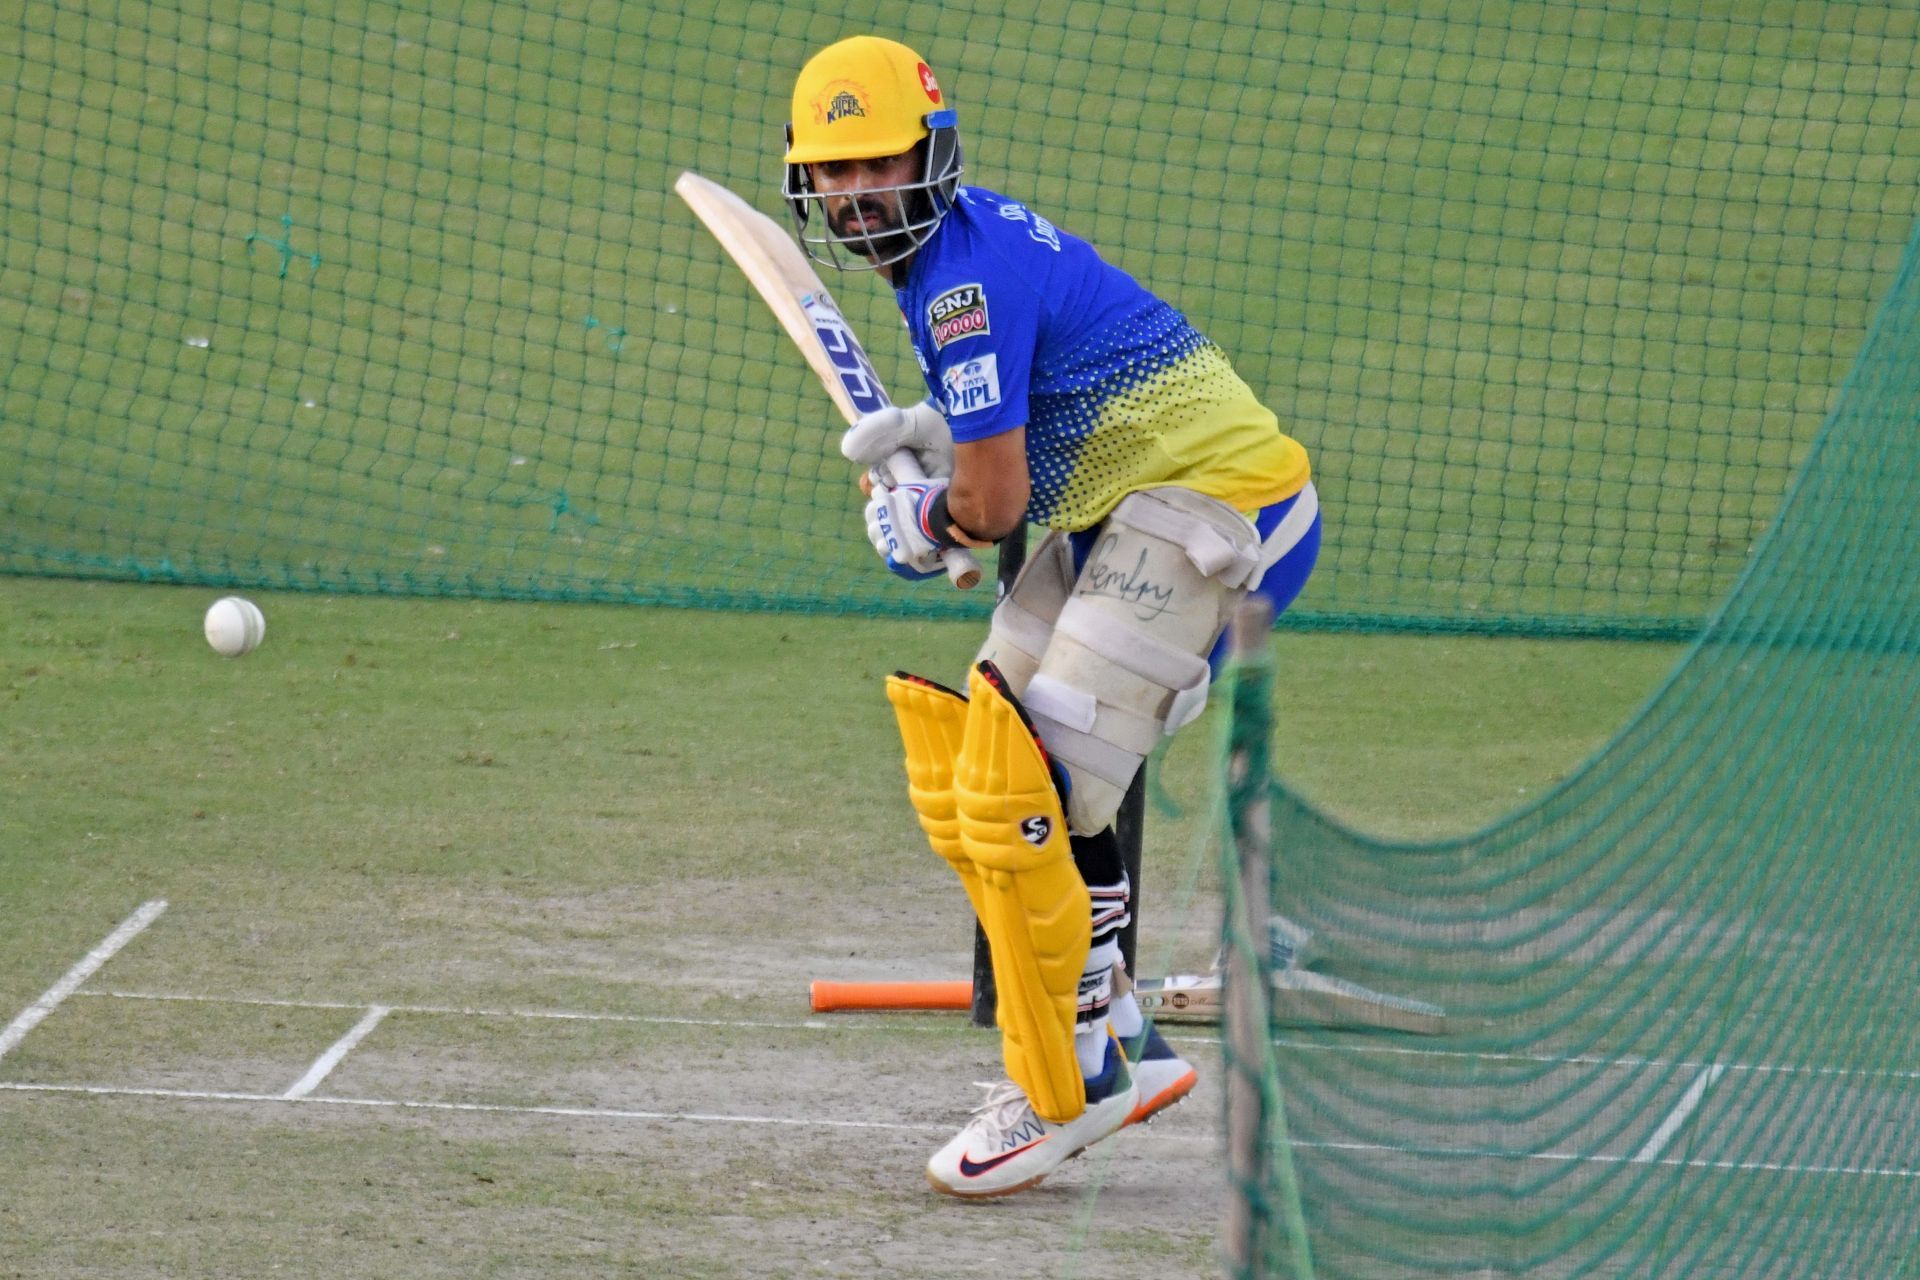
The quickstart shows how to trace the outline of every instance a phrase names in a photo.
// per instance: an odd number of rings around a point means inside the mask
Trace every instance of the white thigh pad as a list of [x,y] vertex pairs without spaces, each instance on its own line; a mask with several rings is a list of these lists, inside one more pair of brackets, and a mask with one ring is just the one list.
[[1261,541],[1252,521],[1218,500],[1182,488],[1157,488],[1129,494],[1111,513],[1053,626],[1053,634],[1022,699],[1046,748],[1066,769],[1072,783],[1066,812],[1073,831],[1088,835],[1109,826],[1142,761],[1161,737],[1188,722],[1203,709],[1210,673],[1206,659],[1235,607],[1261,571]]
[[1072,550],[1067,534],[1052,530],[1025,561],[1011,589],[994,610],[987,639],[974,659],[974,665],[986,659],[995,663],[1015,698],[1024,699],[1026,689],[1051,641],[1054,625],[1073,588]]

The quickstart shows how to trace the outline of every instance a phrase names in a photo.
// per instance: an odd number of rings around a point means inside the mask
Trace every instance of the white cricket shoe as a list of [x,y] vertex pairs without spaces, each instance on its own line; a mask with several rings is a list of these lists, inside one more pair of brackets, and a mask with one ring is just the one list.
[[1010,1080],[991,1085],[985,1102],[973,1112],[973,1119],[928,1161],[927,1176],[934,1189],[959,1197],[984,1198],[1011,1194],[1034,1186],[1071,1157],[1125,1126],[1140,1097],[1119,1046],[1110,1039],[1102,1075],[1087,1082],[1087,1107],[1078,1118],[1060,1125],[1037,1116],[1023,1091]]
[[1138,1085],[1139,1098],[1126,1123],[1130,1125],[1144,1122],[1186,1097],[1198,1082],[1198,1072],[1176,1053],[1155,1028],[1150,1023],[1136,1036],[1122,1041],[1132,1073]]

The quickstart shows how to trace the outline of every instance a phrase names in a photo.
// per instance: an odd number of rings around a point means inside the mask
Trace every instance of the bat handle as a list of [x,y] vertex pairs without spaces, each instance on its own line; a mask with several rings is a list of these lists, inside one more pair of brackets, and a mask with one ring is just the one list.
[[975,557],[966,548],[954,547],[943,551],[943,563],[950,579],[957,589],[969,590],[978,585],[982,577],[982,571]]
[[[977,586],[982,577],[982,570],[975,557],[964,547],[950,547],[943,552],[942,559],[948,577],[957,589],[969,590]],[[902,448],[889,456],[878,470],[883,472],[880,479],[894,483],[911,483],[925,480],[927,476],[910,450]]]

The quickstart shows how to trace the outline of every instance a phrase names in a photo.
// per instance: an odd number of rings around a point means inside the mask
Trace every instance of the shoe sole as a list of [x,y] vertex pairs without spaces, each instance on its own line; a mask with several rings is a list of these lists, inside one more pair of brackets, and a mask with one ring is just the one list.
[[1150,1098],[1143,1097],[1130,1114],[1122,1127],[1145,1123],[1182,1100],[1192,1092],[1198,1081],[1198,1071],[1191,1069]]
[[984,1191],[955,1189],[942,1183],[929,1171],[926,1176],[930,1186],[938,1192],[960,1200],[983,1200],[1013,1195],[1038,1185],[1054,1170],[1049,1170],[1022,1183],[1002,1188]]
[[[1004,1197],[1022,1192],[1038,1185],[1068,1161],[1078,1158],[1095,1145],[1132,1124],[1139,1109],[1137,1104],[1135,1109],[1114,1129],[1091,1140],[1062,1158],[1060,1162],[1022,1182],[1008,1186],[985,1190],[955,1188],[940,1181],[929,1168],[925,1172],[929,1185],[938,1192],[962,1200],[984,1200]],[[1163,1091],[1159,1096],[1163,1097],[1174,1088],[1180,1088],[1182,1096],[1191,1089],[1197,1073],[1189,1072],[1190,1077]],[[1179,1099],[1175,1098],[1159,1105],[1163,1107]]]

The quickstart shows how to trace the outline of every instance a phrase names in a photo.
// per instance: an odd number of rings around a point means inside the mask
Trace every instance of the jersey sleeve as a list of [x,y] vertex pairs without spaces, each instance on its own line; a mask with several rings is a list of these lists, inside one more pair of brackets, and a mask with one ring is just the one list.
[[927,293],[922,316],[930,363],[928,377],[957,442],[969,442],[997,435],[1025,425],[1029,417],[1029,395],[1041,321],[1041,295],[992,252],[975,252],[950,267]]

